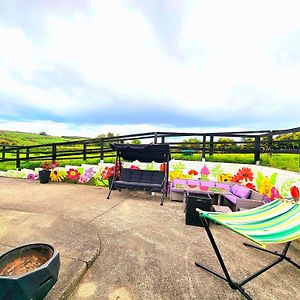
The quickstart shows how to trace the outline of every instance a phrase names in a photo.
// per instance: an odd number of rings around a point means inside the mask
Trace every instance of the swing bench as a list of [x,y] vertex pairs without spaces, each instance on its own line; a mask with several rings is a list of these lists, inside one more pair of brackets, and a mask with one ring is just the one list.
[[[168,189],[169,161],[171,157],[169,144],[131,144],[127,145],[121,144],[110,144],[111,148],[116,151],[116,155],[114,173],[107,198],[109,198],[113,189],[117,189],[120,190],[124,188],[134,190],[146,190],[152,192],[158,192],[162,193],[160,205],[163,205],[164,200],[167,195]],[[140,162],[153,162],[153,161],[164,164],[164,168],[160,171],[156,170],[142,170],[123,168],[122,169],[121,158],[128,161],[133,161],[137,160]],[[120,176],[117,178],[117,169],[120,168]]]
[[[211,273],[221,279],[227,282],[232,289],[237,290],[247,299],[252,299],[242,286],[279,263],[285,260],[300,269],[299,265],[286,256],[290,245],[293,240],[300,238],[300,204],[289,200],[275,200],[267,204],[247,211],[228,213],[207,212],[196,209],[199,213],[199,216],[205,228],[206,232],[214,250],[223,272],[223,275],[217,272],[197,261],[195,265]],[[227,228],[239,234],[248,239],[257,245],[243,243],[245,246],[254,248],[261,251],[277,256],[275,260],[261,269],[238,282],[233,280],[230,275],[209,227],[208,219]],[[271,243],[285,243],[282,252],[272,251],[265,249],[266,245]]]

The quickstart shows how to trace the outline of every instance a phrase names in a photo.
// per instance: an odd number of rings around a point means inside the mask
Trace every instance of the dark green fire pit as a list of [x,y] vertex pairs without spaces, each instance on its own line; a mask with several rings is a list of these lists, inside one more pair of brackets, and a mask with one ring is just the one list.
[[55,251],[51,245],[40,243],[35,243],[21,246],[7,252],[0,257],[0,300],[4,299],[25,300],[29,299],[38,300],[42,299],[46,296],[57,280],[60,266],[60,259],[59,252]]

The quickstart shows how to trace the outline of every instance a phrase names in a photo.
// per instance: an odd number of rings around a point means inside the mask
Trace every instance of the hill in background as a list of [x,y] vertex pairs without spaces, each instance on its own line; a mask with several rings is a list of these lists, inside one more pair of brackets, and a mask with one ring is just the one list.
[[65,136],[61,137],[48,135],[47,134],[43,132],[39,134],[33,133],[29,133],[13,131],[0,130],[0,145],[21,146],[25,146],[41,144],[57,143],[62,142],[72,141],[86,139],[88,138],[80,137],[69,137]]

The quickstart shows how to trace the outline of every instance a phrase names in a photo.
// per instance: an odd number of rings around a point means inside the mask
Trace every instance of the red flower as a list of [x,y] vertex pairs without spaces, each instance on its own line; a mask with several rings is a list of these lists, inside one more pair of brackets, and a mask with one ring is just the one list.
[[243,177],[240,175],[242,174],[236,173],[238,174],[234,175],[231,181],[234,182],[241,183],[239,182],[243,180]]
[[246,186],[247,187],[252,190],[256,190],[255,187],[256,186],[251,183],[247,183]]
[[252,170],[249,168],[244,167],[244,168],[238,170],[237,174],[235,175],[239,178],[241,178],[240,180],[251,181],[254,179]]
[[[105,167],[101,174],[102,179],[108,179],[108,178],[113,176],[114,174],[115,166],[113,166],[109,168],[107,167]],[[119,177],[120,175],[120,164],[117,164],[116,175],[116,177]]]
[[74,181],[79,179],[81,174],[80,173],[77,169],[72,169],[72,168],[68,170],[67,173],[67,178]]
[[298,187],[294,186],[293,185],[290,189],[290,190],[292,197],[298,199],[300,197],[300,193]]
[[198,172],[195,170],[193,169],[189,171],[188,174],[191,175],[198,175]]

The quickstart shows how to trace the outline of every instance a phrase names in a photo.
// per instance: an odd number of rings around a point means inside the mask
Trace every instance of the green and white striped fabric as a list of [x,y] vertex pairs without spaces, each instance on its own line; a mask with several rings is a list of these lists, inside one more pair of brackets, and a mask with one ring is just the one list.
[[197,209],[200,217],[204,217],[210,219],[215,222],[222,225],[243,236],[263,247],[269,243],[284,243],[295,239],[300,238],[300,204],[289,200],[274,200],[274,201],[259,207],[246,211],[229,213],[207,212]]

